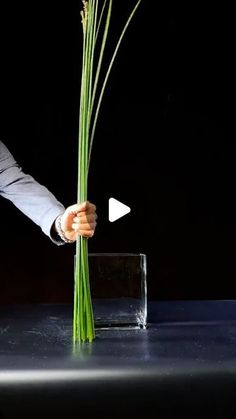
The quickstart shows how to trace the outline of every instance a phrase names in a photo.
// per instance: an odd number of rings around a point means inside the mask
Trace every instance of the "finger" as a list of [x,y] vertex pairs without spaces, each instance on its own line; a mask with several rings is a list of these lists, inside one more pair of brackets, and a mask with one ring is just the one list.
[[75,216],[76,218],[76,216],[80,218],[83,217],[85,217],[89,215],[95,216],[97,219],[97,213],[95,211],[91,210],[87,210],[85,213],[85,211],[81,211],[76,213]]
[[89,215],[78,216],[74,217],[73,220],[74,223],[78,223],[80,224],[93,222],[97,220],[97,215],[95,214],[87,214]]
[[86,212],[89,207],[89,203],[90,202],[86,201],[80,204],[79,203],[69,206],[66,211],[69,213],[77,215],[76,214],[79,212]]
[[78,223],[74,223],[72,224],[72,228],[73,230],[78,232],[80,233],[82,231],[95,230],[97,222],[93,222],[91,223],[84,224],[82,225]]
[[94,233],[94,231],[92,230],[81,230],[79,234],[84,237],[90,238],[93,237]]
[[87,213],[94,212],[96,212],[96,206],[88,201],[86,201],[80,204],[75,204],[78,205],[78,212],[82,212],[83,211]]
[[73,218],[73,223],[79,223],[77,224],[81,223],[81,221],[80,217],[76,216]]

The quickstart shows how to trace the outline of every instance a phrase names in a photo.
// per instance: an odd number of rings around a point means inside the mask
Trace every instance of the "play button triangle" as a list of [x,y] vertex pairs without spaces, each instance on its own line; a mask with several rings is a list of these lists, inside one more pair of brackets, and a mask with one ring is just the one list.
[[127,214],[131,211],[130,207],[129,207],[121,202],[114,198],[110,198],[109,201],[109,221],[112,222],[113,222]]

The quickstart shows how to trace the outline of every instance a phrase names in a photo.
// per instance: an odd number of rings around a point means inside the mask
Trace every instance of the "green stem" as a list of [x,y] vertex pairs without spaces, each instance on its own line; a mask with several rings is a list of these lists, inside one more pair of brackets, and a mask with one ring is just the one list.
[[115,59],[122,40],[128,27],[130,22],[136,11],[138,7],[142,0],[138,0],[125,25],[118,41],[112,57],[102,86],[100,95],[99,97],[97,106],[94,118],[93,127],[92,127],[90,144],[89,155],[88,170],[90,164],[91,154],[93,143],[96,125],[99,112],[103,96],[108,79]]

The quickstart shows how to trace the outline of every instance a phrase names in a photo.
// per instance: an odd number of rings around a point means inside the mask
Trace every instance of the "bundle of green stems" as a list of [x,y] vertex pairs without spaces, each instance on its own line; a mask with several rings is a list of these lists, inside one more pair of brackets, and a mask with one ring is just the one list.
[[[113,0],[88,0],[83,2],[83,9],[81,12],[83,35],[82,71],[81,78],[79,118],[78,143],[78,174],[77,197],[77,202],[83,202],[87,200],[88,188],[88,177],[91,154],[97,120],[104,92],[110,73],[115,58],[122,40],[131,20],[141,1],[142,0],[138,0],[128,18],[119,38],[108,66],[104,74],[102,82],[100,82],[100,77],[101,71],[111,18]],[[89,274],[88,239],[81,236],[79,236],[76,243],[74,293],[73,334],[73,338],[74,342],[92,342],[95,337],[95,329]],[[98,93],[98,83],[101,87]]]

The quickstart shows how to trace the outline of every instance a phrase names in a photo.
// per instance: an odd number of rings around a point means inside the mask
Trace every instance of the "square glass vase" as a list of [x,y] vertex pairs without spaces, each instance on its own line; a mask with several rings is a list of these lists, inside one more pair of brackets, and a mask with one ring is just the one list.
[[131,328],[136,329],[145,329],[147,326],[147,275],[146,254],[124,253],[89,253],[89,268],[90,286],[95,326],[96,329],[108,329],[112,328],[121,329]]

